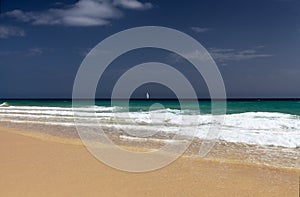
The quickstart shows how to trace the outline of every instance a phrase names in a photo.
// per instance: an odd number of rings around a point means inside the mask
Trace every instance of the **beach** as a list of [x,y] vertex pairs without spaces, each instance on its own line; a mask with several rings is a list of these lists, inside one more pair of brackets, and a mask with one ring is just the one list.
[[5,128],[0,128],[0,172],[1,176],[0,181],[0,196],[92,196],[292,196],[299,196],[299,171],[294,169],[293,170],[270,167],[252,164],[241,164],[208,160],[184,156],[164,168],[155,171],[144,173],[132,173],[120,171],[107,166],[99,161],[90,154],[82,144],[78,143],[65,143],[61,141],[43,139],[24,135],[17,130]]
[[100,0],[0,1],[0,197],[202,197],[300,197],[300,36],[300,1],[290,0],[204,1]]

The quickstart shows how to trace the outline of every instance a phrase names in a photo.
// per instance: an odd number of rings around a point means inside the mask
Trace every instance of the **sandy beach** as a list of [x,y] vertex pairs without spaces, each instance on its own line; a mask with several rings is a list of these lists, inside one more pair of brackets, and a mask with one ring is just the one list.
[[292,196],[299,196],[299,171],[279,169],[253,165],[233,164],[222,162],[210,161],[188,157],[182,157],[166,167],[152,172],[144,173],[130,173],[119,171],[105,165],[97,160],[88,152],[84,146],[80,144],[63,143],[35,138],[18,134],[16,130],[4,128],[0,128],[0,172],[1,176],[0,181],[0,196],[29,196],[33,197],[38,196]]
[[300,197],[300,22],[300,0],[192,1],[124,0],[50,0],[44,1],[0,0],[0,197],[208,197]]

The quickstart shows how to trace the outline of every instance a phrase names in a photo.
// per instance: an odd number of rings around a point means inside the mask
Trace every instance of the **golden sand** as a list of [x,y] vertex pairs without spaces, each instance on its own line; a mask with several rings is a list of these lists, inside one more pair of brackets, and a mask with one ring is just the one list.
[[20,135],[14,130],[4,128],[0,128],[0,196],[29,196],[33,197],[38,196],[64,196],[62,197],[75,196],[284,196],[299,197],[299,175],[298,171],[273,168],[262,166],[237,164],[217,161],[210,161],[188,157],[182,157],[168,166],[158,170],[146,173],[131,173],[119,171],[109,167],[95,159],[80,142],[72,143],[64,143],[66,139],[61,139],[62,144],[58,140],[47,140],[47,138],[40,139],[29,136]]

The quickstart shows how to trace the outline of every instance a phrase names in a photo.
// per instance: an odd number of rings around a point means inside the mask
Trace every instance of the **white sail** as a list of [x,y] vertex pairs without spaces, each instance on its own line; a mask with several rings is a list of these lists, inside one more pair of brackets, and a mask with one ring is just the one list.
[[147,91],[146,98],[149,99],[150,97],[150,96],[148,92]]

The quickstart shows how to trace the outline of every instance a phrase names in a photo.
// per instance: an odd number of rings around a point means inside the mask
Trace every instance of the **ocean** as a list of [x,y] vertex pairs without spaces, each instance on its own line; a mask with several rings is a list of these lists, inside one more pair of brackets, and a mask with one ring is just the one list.
[[[129,104],[129,109],[125,107],[126,101],[118,101],[112,106],[110,100],[99,100],[95,101],[95,106],[85,106],[84,104],[72,109],[72,100],[0,100],[0,126],[21,129],[30,132],[34,131],[56,136],[71,138],[78,138],[76,131],[73,114],[75,110],[84,119],[97,119],[99,127],[111,135],[117,135],[121,144],[128,143],[143,145],[147,141],[155,142],[158,141],[165,143],[171,142],[172,138],[175,134],[185,136],[189,136],[192,132],[196,140],[200,142],[206,140],[207,133],[209,129],[214,123],[211,118],[211,101],[198,101],[200,112],[194,110],[199,107],[193,103],[189,104],[186,100],[188,108],[182,111],[177,100],[132,100]],[[240,161],[257,164],[277,166],[287,168],[300,168],[300,100],[243,100],[227,101],[227,111],[222,124],[219,128],[218,135],[214,137],[217,142],[214,148],[206,157],[213,158]],[[156,103],[160,103],[159,107],[150,107]],[[197,151],[190,151],[193,155],[197,155]],[[181,117],[185,117],[183,122]],[[195,118],[199,121],[195,122]]]

